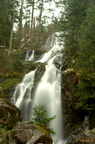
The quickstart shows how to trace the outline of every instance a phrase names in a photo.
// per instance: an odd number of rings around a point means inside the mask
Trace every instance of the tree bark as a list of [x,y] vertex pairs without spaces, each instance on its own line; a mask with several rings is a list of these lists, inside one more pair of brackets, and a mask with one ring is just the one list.
[[43,6],[43,0],[41,0],[41,5],[39,18],[39,25],[41,25],[42,18]]
[[33,30],[34,18],[34,0],[32,2],[32,8],[31,21],[31,35],[32,37]]
[[23,10],[23,1],[25,0],[21,0],[21,6],[20,11],[19,24],[19,44],[20,46],[22,35],[22,22]]
[[8,57],[10,57],[11,53],[12,46],[13,34],[14,23],[15,17],[15,6],[16,0],[14,0],[13,7],[13,14],[12,23],[11,32],[9,44]]

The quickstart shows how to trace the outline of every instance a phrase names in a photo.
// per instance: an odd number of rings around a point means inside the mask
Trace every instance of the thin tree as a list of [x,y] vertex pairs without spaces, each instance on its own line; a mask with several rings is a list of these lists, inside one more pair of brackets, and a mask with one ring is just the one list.
[[21,0],[20,12],[19,21],[19,45],[21,43],[22,31],[22,23],[23,11],[23,6],[24,0]]
[[43,6],[43,0],[41,0],[39,8],[40,9],[39,20],[39,25],[41,25],[42,18]]
[[34,119],[33,117],[32,122],[41,126],[45,125],[44,126],[45,128],[49,133],[54,134],[55,134],[54,130],[50,128],[50,122],[56,118],[56,116],[50,117],[47,116],[47,110],[45,106],[40,104],[39,105],[35,105],[34,109],[33,107],[33,111]]
[[34,0],[32,2],[32,8],[31,21],[31,37],[32,35],[33,29],[33,25],[34,21],[33,23],[34,19]]
[[16,0],[14,0],[13,7],[13,14],[12,23],[11,32],[9,44],[8,56],[10,57],[12,46],[13,35],[13,31],[15,18],[15,8]]

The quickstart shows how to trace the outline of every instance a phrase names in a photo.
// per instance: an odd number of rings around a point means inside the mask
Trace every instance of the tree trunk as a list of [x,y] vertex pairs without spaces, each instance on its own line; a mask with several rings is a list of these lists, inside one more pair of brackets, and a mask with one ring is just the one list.
[[39,18],[39,27],[41,24],[42,18],[43,6],[43,0],[41,0],[41,5]]
[[19,24],[19,46],[21,44],[22,32],[22,22],[23,10],[23,1],[25,0],[21,0],[21,6],[20,11]]
[[34,0],[32,2],[32,8],[31,21],[31,37],[33,32],[34,19]]
[[9,44],[8,56],[10,57],[11,53],[12,46],[13,34],[14,23],[15,17],[15,6],[16,0],[14,0],[13,9],[13,14],[12,23],[11,32]]

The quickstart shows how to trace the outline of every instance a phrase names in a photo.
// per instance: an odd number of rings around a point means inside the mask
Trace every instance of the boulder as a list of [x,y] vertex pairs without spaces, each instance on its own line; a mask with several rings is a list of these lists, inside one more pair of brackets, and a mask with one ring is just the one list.
[[37,144],[41,143],[44,144],[42,143],[47,144],[52,144],[52,139],[45,129],[44,129],[41,127],[35,124],[33,124],[26,122],[18,122],[16,125],[10,132],[11,139],[15,140],[18,144],[20,143],[21,144]]
[[21,113],[19,109],[8,101],[7,99],[1,98],[0,99],[0,143],[13,144],[52,144],[52,139],[51,137],[45,129],[35,124],[33,124],[28,122],[20,121],[22,120],[21,117]]
[[7,128],[11,129],[14,123],[15,123],[22,120],[21,115],[21,114],[20,110],[9,101],[8,100],[4,98],[0,98],[0,125],[7,126]]
[[74,128],[74,132],[73,130],[72,132],[69,136],[67,142],[67,144],[83,144],[81,143],[86,144],[95,144],[95,128],[91,129],[89,129],[89,117],[87,116],[85,116],[84,120],[81,126],[75,129]]
[[68,137],[67,144],[95,144],[95,128],[91,130],[82,131],[84,130],[81,128],[77,128],[79,129],[74,130],[74,132],[72,132],[72,134]]

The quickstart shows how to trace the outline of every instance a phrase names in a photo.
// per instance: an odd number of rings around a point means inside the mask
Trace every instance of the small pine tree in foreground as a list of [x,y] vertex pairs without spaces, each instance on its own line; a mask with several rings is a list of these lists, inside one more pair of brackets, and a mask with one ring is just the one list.
[[42,126],[44,126],[44,127],[49,133],[54,134],[56,133],[53,131],[54,130],[49,127],[50,123],[53,119],[55,119],[56,116],[50,117],[48,119],[46,107],[43,105],[39,104],[37,107],[37,105],[33,108],[33,112],[34,118],[33,117],[32,122]]

